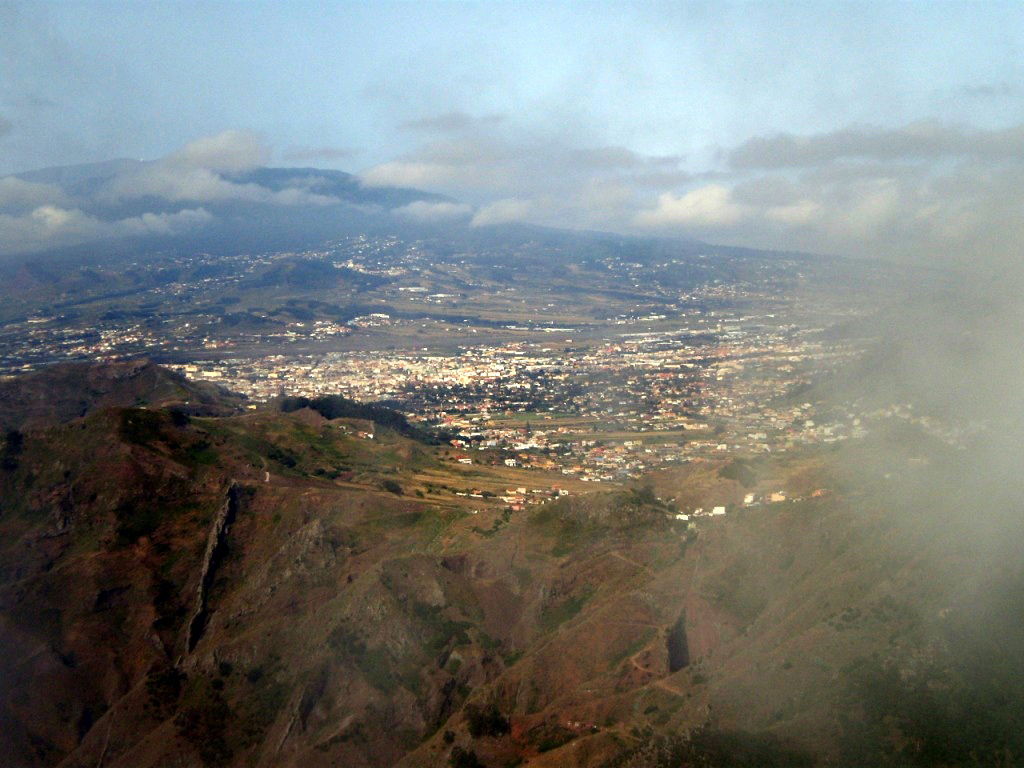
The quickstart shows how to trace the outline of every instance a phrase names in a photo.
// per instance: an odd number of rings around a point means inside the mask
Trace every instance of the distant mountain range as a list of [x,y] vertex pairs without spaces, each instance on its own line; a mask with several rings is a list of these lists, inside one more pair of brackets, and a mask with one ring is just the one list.
[[[231,183],[238,185],[255,185],[275,193],[290,189],[310,190],[323,197],[333,198],[340,204],[394,209],[416,201],[443,202],[452,200],[442,195],[406,188],[365,186],[352,174],[336,170],[309,168],[262,167],[246,171],[216,174]],[[217,201],[183,199],[174,205],[154,194],[144,197],[145,204],[115,205],[102,194],[114,180],[141,175],[155,164],[132,159],[117,159],[104,162],[54,167],[16,174],[16,178],[34,183],[55,185],[84,205],[87,210],[121,216],[144,210],[155,210],[150,205],[159,205],[162,210],[174,210],[196,202],[218,209],[224,207]]]
[[232,172],[184,167],[166,163],[119,159],[114,161],[41,169],[5,178],[23,183],[0,197],[0,214],[26,215],[42,204],[89,217],[86,221],[58,222],[72,231],[67,238],[55,238],[53,247],[27,245],[24,253],[53,252],[86,253],[100,243],[116,252],[192,248],[211,251],[262,248],[301,248],[357,231],[391,230],[424,223],[424,211],[417,211],[419,218],[402,214],[402,209],[414,203],[455,205],[442,195],[406,188],[365,186],[351,173],[310,168],[261,168]]

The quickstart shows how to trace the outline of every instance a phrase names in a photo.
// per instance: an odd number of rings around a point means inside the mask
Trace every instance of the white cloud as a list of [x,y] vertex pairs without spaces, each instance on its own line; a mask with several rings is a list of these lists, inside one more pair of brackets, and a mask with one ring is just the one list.
[[[476,124],[474,128],[454,136],[424,144],[408,155],[370,168],[360,175],[366,186],[406,186],[441,191],[475,203],[489,203],[496,199],[573,199],[587,193],[588,188],[622,183],[630,187],[664,188],[667,183],[677,184],[688,177],[680,170],[681,158],[674,156],[647,156],[621,146],[609,145],[579,147],[537,136],[516,135],[507,130],[495,131]],[[536,210],[546,210],[547,206],[537,205]]]
[[471,222],[471,226],[484,226],[515,222],[529,221],[535,209],[535,204],[528,200],[514,199],[502,199],[481,207],[473,217]]
[[396,214],[419,222],[433,222],[448,221],[468,218],[472,213],[472,207],[466,204],[447,202],[415,201],[394,210]]
[[265,164],[269,157],[269,151],[254,134],[230,130],[214,135],[197,139],[189,143],[169,158],[171,163],[216,171],[231,172],[239,172],[252,169]]
[[65,247],[110,238],[133,236],[178,234],[206,224],[213,217],[204,209],[190,209],[168,214],[147,213],[140,216],[111,221],[105,221],[74,208],[63,208],[52,205],[43,205],[23,215],[0,214],[0,254],[27,253],[57,247]]
[[765,217],[770,221],[783,225],[797,227],[804,227],[810,225],[819,219],[823,212],[822,205],[812,200],[804,199],[786,205],[770,206],[765,209]]
[[66,196],[60,188],[54,185],[25,181],[14,176],[0,177],[0,210],[6,211],[35,208],[45,204],[63,204],[66,200]]
[[148,212],[136,217],[119,220],[113,223],[114,228],[126,234],[135,235],[147,235],[151,234],[170,235],[188,231],[201,226],[211,221],[214,217],[202,207],[194,209],[186,209],[173,213],[156,214]]
[[[449,188],[453,186],[461,186],[469,180],[464,166],[449,163],[410,161],[391,161],[370,168],[360,176],[362,183],[370,187],[394,186],[424,188]],[[483,181],[482,177],[477,177],[478,181]]]
[[215,136],[199,139],[163,159],[133,167],[112,179],[99,196],[109,201],[154,197],[171,202],[213,203],[235,201],[284,205],[329,205],[339,202],[336,198],[311,191],[308,184],[273,191],[256,183],[241,183],[223,175],[228,172],[238,173],[251,169],[266,160],[268,152],[251,134],[228,131]]
[[667,192],[660,195],[655,207],[638,212],[634,220],[637,226],[645,228],[691,227],[701,229],[719,227],[728,227],[738,224],[748,213],[748,209],[734,201],[730,189],[720,184],[713,184],[694,189],[680,196]]

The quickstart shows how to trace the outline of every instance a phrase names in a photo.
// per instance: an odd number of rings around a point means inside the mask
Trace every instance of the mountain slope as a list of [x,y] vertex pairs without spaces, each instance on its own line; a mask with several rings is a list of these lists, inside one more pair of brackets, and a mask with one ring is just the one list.
[[[1014,560],[990,568],[983,583],[966,580],[978,555],[953,528],[897,526],[885,492],[856,492],[827,456],[811,454],[768,463],[755,481],[805,499],[738,511],[688,528],[659,497],[690,492],[701,503],[736,492],[736,482],[710,463],[656,478],[656,487],[570,497],[518,513],[454,491],[553,482],[539,472],[466,468],[443,461],[443,451],[355,418],[328,419],[310,409],[203,417],[155,408],[107,407],[63,424],[29,431],[5,447],[0,475],[0,682],[0,745],[12,766],[264,765],[268,766],[617,765],[705,765],[961,765],[963,755],[1020,754],[1014,692],[1020,631],[1007,619],[994,640],[976,629],[1015,614],[1017,593],[1000,587],[1020,576]],[[980,678],[970,658],[1002,659],[1003,678]],[[972,702],[987,730],[953,706],[961,697]],[[945,742],[924,726],[944,722]]]
[[166,407],[173,405],[186,412],[211,415],[232,413],[244,400],[208,383],[192,382],[173,372],[146,361],[132,361],[119,363],[85,364],[75,363],[54,365],[29,375],[6,381],[0,381],[0,429],[20,429],[42,427],[66,422],[85,415],[95,409],[108,407],[148,405]]

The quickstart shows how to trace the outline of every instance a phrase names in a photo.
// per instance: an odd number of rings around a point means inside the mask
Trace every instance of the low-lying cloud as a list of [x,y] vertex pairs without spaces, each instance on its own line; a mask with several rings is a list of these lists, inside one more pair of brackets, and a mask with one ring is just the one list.
[[271,153],[253,134],[237,131],[225,131],[219,134],[198,139],[187,144],[167,159],[169,164],[198,168],[214,171],[237,172],[250,170],[266,163]]
[[991,129],[926,120],[894,128],[855,126],[810,135],[776,134],[755,137],[719,151],[717,165],[689,168],[685,157],[669,154],[645,154],[621,145],[576,146],[567,141],[518,130],[506,120],[489,124],[459,112],[405,124],[428,134],[427,140],[411,152],[363,171],[360,178],[366,186],[409,186],[444,192],[474,205],[473,226],[520,221],[549,225],[668,236],[678,235],[759,247],[912,260],[945,264],[962,262],[964,253],[982,261],[989,252],[1002,253],[1024,234],[1018,212],[1024,200],[1024,124]]
[[[718,153],[717,165],[689,167],[687,158],[669,153],[646,154],[616,143],[585,145],[516,128],[508,118],[453,112],[406,122],[403,127],[424,137],[414,150],[361,172],[358,180],[366,187],[410,187],[449,194],[455,201],[409,203],[394,212],[410,222],[449,222],[483,226],[516,222],[666,236],[683,236],[756,247],[914,260],[927,263],[985,265],[1024,237],[1024,124],[992,129],[925,121],[896,128],[856,126],[810,135],[778,134],[754,137]],[[154,162],[124,164],[85,199],[56,184],[11,177],[0,179],[0,252],[9,253],[28,241],[43,249],[47,231],[62,232],[61,242],[103,230],[86,220],[51,229],[40,224],[48,210],[75,211],[102,222],[131,219],[141,206],[156,214],[202,209],[215,219],[226,204],[238,203],[274,206],[329,206],[341,202],[305,176],[265,186],[250,172],[265,163],[271,152],[254,134],[228,131],[196,140]],[[341,159],[349,150],[322,147],[291,150],[283,155],[294,160]]]
[[317,190],[307,177],[270,188],[253,181],[245,174],[267,163],[271,151],[254,135],[238,131],[227,131],[195,140],[164,157],[150,162],[123,162],[111,166],[111,173],[85,192],[55,182],[44,182],[11,176],[0,178],[0,254],[27,253],[114,238],[154,235],[178,235],[206,225],[216,218],[216,206],[237,203],[295,207],[336,205],[340,200]]
[[0,253],[27,253],[47,249],[74,245],[115,238],[182,234],[212,221],[212,216],[202,208],[182,210],[174,213],[145,213],[139,216],[107,221],[74,208],[68,209],[50,205],[42,205],[28,213],[18,216],[0,213],[0,231],[3,235]]
[[443,121],[448,131],[436,129],[440,135],[407,154],[365,170],[359,177],[366,186],[408,186],[443,192],[471,204],[477,209],[471,223],[476,226],[521,221],[558,226],[621,230],[630,226],[630,219],[649,190],[682,183],[692,178],[681,167],[682,158],[674,156],[649,156],[619,145],[574,146],[561,140],[519,134],[500,121],[490,125],[477,120],[463,124],[460,118]]
[[394,210],[397,215],[412,220],[425,223],[441,222],[468,219],[473,213],[472,207],[466,204],[450,202],[415,201]]
[[272,190],[255,183],[237,181],[232,175],[251,170],[265,163],[271,154],[253,135],[235,131],[227,131],[217,135],[196,140],[163,159],[139,165],[114,177],[100,193],[100,197],[112,201],[119,201],[150,197],[172,202],[216,203],[233,201],[285,205],[328,205],[338,202],[336,198],[315,193],[301,186]]
[[853,129],[806,137],[772,137],[748,141],[729,153],[731,166],[713,182],[679,192],[667,192],[633,217],[636,230],[669,234],[679,232],[755,246],[902,259],[945,266],[997,264],[1024,235],[1024,221],[1019,215],[1024,197],[1024,125],[991,132],[929,125],[895,131],[871,132]]
[[16,177],[5,177],[0,179],[0,211],[9,213],[16,212],[24,212],[46,204],[64,204],[68,198],[58,185],[40,183],[23,180]]

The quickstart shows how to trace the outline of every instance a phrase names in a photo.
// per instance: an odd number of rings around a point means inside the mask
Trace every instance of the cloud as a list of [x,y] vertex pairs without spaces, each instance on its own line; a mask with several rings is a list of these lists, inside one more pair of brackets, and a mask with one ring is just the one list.
[[23,215],[0,214],[0,254],[18,254],[69,246],[118,237],[179,234],[203,225],[212,220],[212,216],[203,209],[189,209],[167,214],[146,213],[140,216],[110,221],[105,221],[77,209],[62,208],[54,205],[43,205]]
[[415,201],[404,206],[395,209],[395,213],[400,216],[421,222],[441,222],[468,218],[472,213],[472,207],[464,203]]
[[735,202],[729,189],[723,185],[713,184],[700,187],[678,196],[671,193],[663,193],[659,197],[656,205],[652,208],[638,212],[634,220],[637,226],[644,228],[665,228],[680,227],[701,229],[732,226],[740,222],[748,213],[748,209]]
[[[304,177],[275,182],[274,189],[256,182],[249,172],[265,162],[270,153],[253,135],[235,131],[228,131],[198,139],[157,161],[119,164],[116,173],[88,196],[57,185],[37,183],[11,176],[0,178],[0,253],[25,253],[125,236],[177,235],[208,223],[214,216],[204,207],[236,202],[295,207],[337,205],[341,200],[318,190],[324,179]],[[129,217],[110,212],[112,207],[126,203],[151,210]]]
[[13,127],[12,123],[1,115],[0,116],[0,138],[8,134],[12,131]]
[[765,212],[765,216],[768,220],[785,226],[798,227],[805,227],[820,219],[823,213],[823,208],[819,203],[808,199],[803,199],[789,204],[768,207]]
[[505,115],[493,114],[477,117],[461,112],[449,112],[443,114],[419,118],[402,122],[398,126],[405,130],[444,133],[463,131],[473,128],[497,124],[505,120]]
[[31,182],[11,176],[0,178],[0,211],[11,212],[37,208],[45,204],[64,204],[68,201],[65,193],[56,185]]
[[1024,160],[997,160],[990,155],[953,162],[875,161],[853,165],[840,158],[795,173],[790,169],[770,169],[753,176],[747,173],[720,176],[716,182],[677,193],[664,193],[638,211],[631,221],[635,231],[687,235],[750,246],[908,260],[921,263],[998,270],[1019,257],[1017,245],[1024,237]]
[[389,186],[448,189],[452,187],[463,188],[474,181],[494,186],[493,182],[488,182],[482,175],[472,176],[471,167],[463,164],[436,162],[427,162],[411,160],[399,160],[380,164],[369,169],[359,176],[363,184],[372,187]]
[[279,190],[272,190],[252,182],[244,183],[235,182],[208,168],[183,166],[175,162],[157,161],[123,173],[111,180],[101,195],[111,201],[152,197],[171,202],[223,203],[236,201],[294,206],[299,205],[329,205],[339,202],[336,198],[315,193],[303,188],[291,187]]
[[265,162],[270,153],[253,135],[234,131],[227,131],[214,136],[198,139],[163,159],[129,168],[111,179],[100,193],[101,199],[115,201],[153,197],[169,202],[220,203],[235,201],[293,206],[302,205],[322,206],[338,203],[336,198],[314,192],[305,184],[273,190],[255,183],[238,181],[230,174],[239,174],[252,169]]
[[472,218],[471,225],[476,227],[526,221],[530,220],[535,208],[535,204],[528,200],[512,199],[499,200],[482,207]]
[[169,158],[170,163],[184,166],[224,172],[238,172],[250,170],[266,163],[269,157],[269,151],[254,134],[229,130],[215,135],[201,138],[189,143]]
[[828,133],[811,136],[784,134],[752,138],[728,152],[728,164],[734,169],[761,169],[810,167],[844,159],[862,160],[871,159],[886,161],[901,160],[920,160],[931,161],[947,158],[969,158],[995,160],[1016,159],[1024,156],[1024,124],[996,130],[983,130],[928,121],[908,125],[897,129],[884,129],[876,127],[852,127]]
[[145,213],[137,217],[128,218],[113,222],[114,229],[128,235],[171,235],[191,230],[206,224],[213,220],[213,216],[203,208],[181,210],[174,213]]
[[676,156],[647,156],[622,146],[612,145],[578,147],[541,137],[501,134],[477,129],[467,134],[428,142],[407,155],[371,168],[360,174],[364,183],[371,186],[393,185],[426,187],[473,199],[482,196],[521,197],[556,194],[579,189],[586,184],[628,176],[639,184],[650,186],[654,177],[661,175],[677,181],[686,176],[680,170],[681,158]]
[[477,124],[461,133],[429,141],[403,156],[368,169],[359,175],[364,185],[413,187],[443,192],[473,205],[478,209],[473,221],[477,225],[519,220],[557,226],[611,229],[624,229],[637,208],[637,198],[687,182],[692,177],[680,168],[682,160],[679,156],[646,155],[621,145],[575,146],[562,140],[515,131],[504,125],[500,131]]

